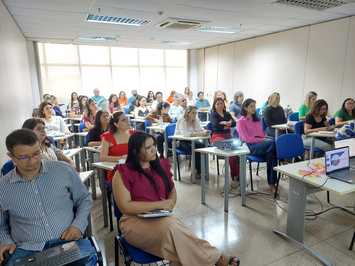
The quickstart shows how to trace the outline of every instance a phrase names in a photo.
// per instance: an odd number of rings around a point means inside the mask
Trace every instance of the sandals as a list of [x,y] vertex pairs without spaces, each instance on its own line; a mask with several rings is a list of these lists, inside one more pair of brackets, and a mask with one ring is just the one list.
[[228,261],[228,265],[233,266],[239,266],[240,264],[240,258],[235,256],[231,256],[233,257],[230,257]]

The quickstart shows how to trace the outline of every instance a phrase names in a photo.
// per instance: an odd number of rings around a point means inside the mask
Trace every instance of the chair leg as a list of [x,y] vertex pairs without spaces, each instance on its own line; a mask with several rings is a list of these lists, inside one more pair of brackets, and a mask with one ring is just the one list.
[[277,181],[276,184],[275,188],[274,199],[278,198],[277,197],[279,185],[279,182],[281,177],[281,173],[278,173]]
[[259,173],[259,161],[257,164],[257,169],[256,174],[258,177]]
[[114,242],[114,248],[115,264],[117,266],[119,266],[119,247],[117,238],[115,235]]
[[353,248],[355,240],[355,230],[354,232],[351,243],[350,242],[349,250],[353,250]]
[[178,180],[181,181],[180,168],[179,156],[176,156],[177,160],[178,172]]
[[109,190],[107,190],[107,195],[108,207],[109,217],[110,227],[110,231],[113,231],[113,224],[112,209],[112,192]]
[[219,176],[220,175],[219,164],[218,156],[216,156],[217,170],[217,175]]
[[254,191],[253,183],[252,174],[252,163],[253,162],[249,161],[249,169],[250,177],[251,187],[251,191]]
[[328,204],[331,204],[330,199],[330,193],[331,192],[327,191],[327,200]]

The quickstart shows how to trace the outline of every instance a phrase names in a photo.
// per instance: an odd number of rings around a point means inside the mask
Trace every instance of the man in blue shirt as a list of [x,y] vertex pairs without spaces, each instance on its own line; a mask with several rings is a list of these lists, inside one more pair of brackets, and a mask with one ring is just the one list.
[[16,167],[0,179],[0,263],[4,262],[4,254],[9,252],[10,256],[6,266],[12,266],[17,259],[29,256],[46,249],[70,241],[76,241],[82,254],[90,256],[85,265],[96,265],[96,252],[89,240],[81,238],[87,227],[92,203],[89,193],[76,172],[69,164],[62,162],[41,160],[41,149],[37,137],[33,131],[26,129],[19,129],[9,134],[6,139],[8,153]]
[[210,104],[208,100],[206,99],[204,99],[204,92],[200,91],[200,93],[199,91],[197,95],[198,97],[198,98],[195,103],[195,105],[197,109],[201,109],[208,110],[210,108]]
[[93,95],[92,100],[94,100],[96,104],[99,108],[100,110],[107,111],[108,107],[107,109],[107,102],[105,98],[105,97],[100,95],[100,92],[98,88],[95,88],[93,92],[94,93],[94,97]]
[[132,90],[131,93],[132,94],[128,99],[128,104],[129,106],[134,105],[135,105],[136,99],[138,95],[137,90]]

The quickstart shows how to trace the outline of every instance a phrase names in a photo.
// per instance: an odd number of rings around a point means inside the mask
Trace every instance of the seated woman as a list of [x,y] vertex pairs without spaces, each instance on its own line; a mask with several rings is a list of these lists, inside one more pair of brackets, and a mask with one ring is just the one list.
[[171,90],[170,94],[166,101],[171,104],[174,102],[174,99],[176,92],[175,90]]
[[[151,112],[148,116],[147,119],[151,121],[152,122],[161,123],[168,123],[172,122],[172,120],[168,113],[170,108],[170,104],[166,102],[162,102],[157,105],[156,111]],[[158,132],[154,134],[157,140],[157,147],[161,158],[164,157],[164,137],[163,133]]]
[[65,123],[62,117],[53,115],[52,112],[53,105],[51,103],[47,102],[42,102],[39,106],[39,117],[42,118],[45,123],[46,129],[46,134],[50,136],[61,135],[70,133],[69,129],[65,126]]
[[69,117],[72,117],[76,115],[80,114],[80,105],[78,97],[78,94],[76,92],[72,92],[71,95],[71,99],[69,104],[67,110],[69,113]]
[[88,100],[88,97],[84,95],[80,95],[78,98],[79,102],[80,112],[80,114],[84,114],[84,113],[86,109],[86,104]]
[[176,193],[168,160],[159,160],[156,153],[156,145],[154,137],[148,134],[141,132],[137,132],[131,136],[128,146],[129,150],[128,156],[125,164],[118,165],[113,181],[113,189],[115,200],[123,216],[120,220],[119,226],[126,240],[134,246],[154,255],[168,260],[175,265],[198,266],[214,265],[221,266],[231,265],[235,266],[240,264],[239,258],[235,257],[228,259],[218,250],[206,241],[199,238],[175,216],[171,216],[162,218],[146,219],[138,218],[137,214],[151,211],[159,209],[168,210],[173,210],[176,203]]
[[53,109],[55,116],[57,116],[64,117],[59,105],[57,97],[53,95],[51,95],[50,102],[52,103]]
[[[109,130],[101,135],[102,142],[101,143],[100,157],[100,161],[113,162],[117,162],[122,159],[125,159],[128,153],[128,141],[130,137],[131,133],[128,119],[123,112],[119,111],[113,114],[110,120],[109,126]],[[113,173],[112,171],[108,171],[107,176],[106,175],[108,181],[112,181]]]
[[47,160],[53,160],[64,161],[68,163],[75,168],[74,163],[71,159],[64,155],[62,151],[54,146],[49,140],[46,134],[45,129],[45,124],[43,120],[41,119],[35,118],[31,118],[29,119],[28,119],[23,123],[22,128],[24,128],[32,130],[37,136],[39,140],[41,149],[42,159]]
[[[334,126],[329,126],[327,119],[328,109],[328,105],[326,101],[321,99],[315,102],[309,114],[305,117],[304,126],[304,131],[303,142],[305,146],[311,146],[311,138],[306,135],[313,132],[322,131],[330,131],[334,130]],[[332,149],[331,139],[323,137],[318,137],[314,139],[314,147],[318,148],[323,151],[327,151]]]
[[341,126],[347,123],[349,122],[347,121],[355,120],[355,102],[353,98],[349,98],[345,99],[340,110],[338,110],[335,114],[335,125],[337,126]]
[[264,121],[267,127],[266,130],[268,136],[275,137],[275,129],[271,127],[274,125],[283,124],[287,123],[287,119],[285,115],[284,109],[280,105],[280,97],[279,93],[275,92],[270,95],[268,99],[268,105],[265,109],[263,116]]
[[[211,114],[210,119],[212,130],[211,143],[218,141],[231,138],[231,127],[235,127],[236,123],[229,112],[226,111],[226,107],[224,99],[217,97],[213,102]],[[231,176],[233,181],[236,181],[239,177],[239,159],[236,157],[230,157],[229,159]],[[232,186],[236,185],[232,182]]]
[[317,99],[317,93],[313,91],[311,91],[307,93],[306,98],[304,104],[302,104],[299,108],[299,118],[300,120],[304,120],[307,114],[309,113],[312,108],[314,104]]
[[[196,136],[205,136],[209,133],[200,126],[200,121],[197,117],[197,108],[194,106],[188,106],[185,111],[183,116],[177,121],[175,132],[175,135]],[[201,166],[200,153],[195,153],[195,168],[197,172],[196,178],[199,179],[201,178]],[[191,141],[181,141],[180,139],[178,147],[187,153],[191,153]],[[202,148],[206,146],[201,142],[195,141],[195,148]]]
[[119,105],[123,107],[124,106],[128,105],[128,99],[124,91],[120,91],[118,101],[119,101]]
[[234,120],[237,122],[241,115],[241,107],[244,99],[244,95],[243,92],[239,91],[238,91],[234,93],[233,101],[230,105],[229,110]]
[[147,103],[151,105],[155,99],[155,96],[153,91],[148,91],[147,97],[146,99]]
[[277,173],[273,169],[277,164],[275,146],[274,140],[266,138],[260,119],[256,116],[256,101],[252,99],[248,99],[243,102],[242,106],[241,115],[242,115],[237,124],[237,129],[240,139],[246,143],[250,151],[250,154],[265,157],[267,164],[267,180],[270,187],[270,190],[273,194],[275,191],[275,186],[277,179]]
[[92,129],[94,127],[95,121],[95,117],[98,110],[97,106],[94,100],[92,99],[88,99],[86,103],[86,108],[83,114],[83,118],[82,119],[85,125],[85,128],[88,130]]
[[157,92],[156,92],[155,96],[155,100],[153,102],[151,106],[152,111],[156,111],[157,109],[158,104],[165,102],[163,100],[163,93],[159,91]]
[[109,97],[108,101],[109,103],[109,107],[108,105],[110,113],[113,113],[120,110],[120,106],[117,95],[116,94],[111,94]]
[[135,118],[144,118],[149,114],[149,110],[147,106],[147,101],[145,97],[143,96],[141,96],[138,101],[138,107],[135,108],[134,111]]
[[95,146],[100,146],[101,144],[101,135],[108,130],[109,127],[110,115],[107,111],[103,111],[101,110],[97,112],[95,119],[95,124],[93,128],[89,131],[86,137],[86,139],[87,145],[92,147]]

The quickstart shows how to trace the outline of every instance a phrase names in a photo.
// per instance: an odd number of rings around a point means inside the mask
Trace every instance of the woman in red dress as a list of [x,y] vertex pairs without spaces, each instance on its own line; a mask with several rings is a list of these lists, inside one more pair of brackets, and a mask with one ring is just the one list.
[[[123,112],[119,111],[112,114],[110,121],[110,130],[102,134],[101,137],[102,142],[101,146],[100,157],[100,161],[111,162],[117,162],[122,159],[125,159],[128,153],[128,141],[132,132],[130,129],[130,127],[128,119]],[[107,171],[107,181],[112,181],[113,171]]]

